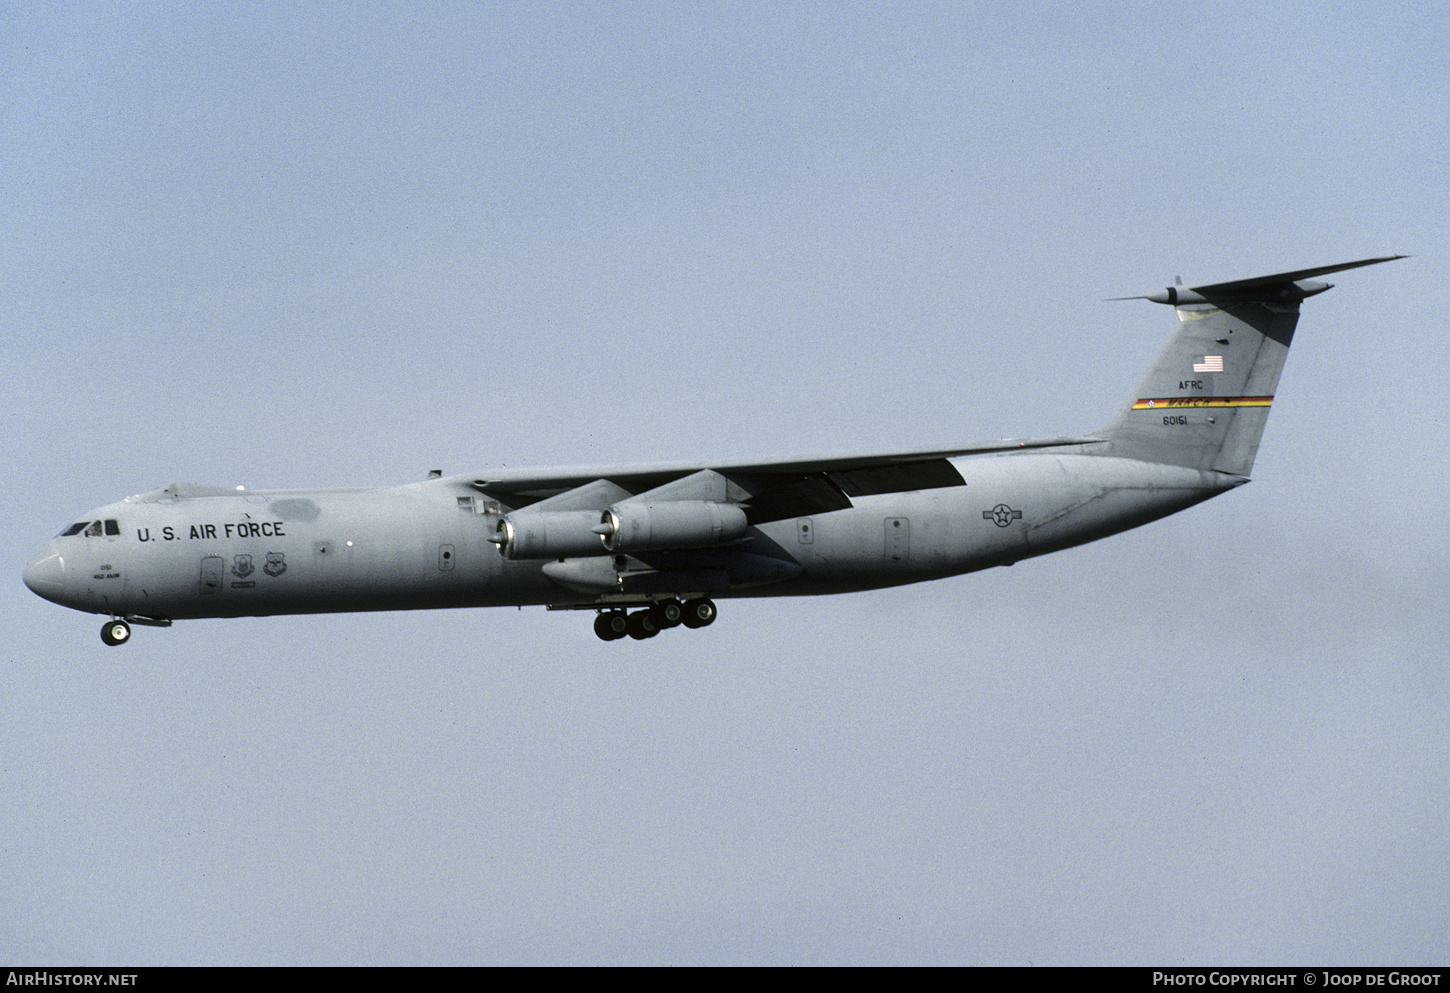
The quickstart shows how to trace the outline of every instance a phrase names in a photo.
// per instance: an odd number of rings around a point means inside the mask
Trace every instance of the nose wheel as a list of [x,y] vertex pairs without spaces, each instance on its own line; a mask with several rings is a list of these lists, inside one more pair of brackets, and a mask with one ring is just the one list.
[[115,647],[126,643],[130,639],[132,631],[130,626],[125,620],[114,619],[104,624],[101,630],[101,639],[108,646]]

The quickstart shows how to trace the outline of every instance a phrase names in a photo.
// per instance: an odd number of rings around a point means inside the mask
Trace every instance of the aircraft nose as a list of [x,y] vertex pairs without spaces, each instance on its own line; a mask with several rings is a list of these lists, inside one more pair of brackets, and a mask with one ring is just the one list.
[[54,601],[63,594],[65,568],[64,557],[53,547],[49,547],[46,551],[32,559],[24,568],[23,579],[28,588],[43,598]]

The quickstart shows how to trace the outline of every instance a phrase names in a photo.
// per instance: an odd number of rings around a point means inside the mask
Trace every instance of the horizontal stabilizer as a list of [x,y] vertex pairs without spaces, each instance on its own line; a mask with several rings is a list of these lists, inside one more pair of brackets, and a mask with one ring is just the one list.
[[1174,286],[1153,294],[1125,297],[1109,298],[1113,300],[1145,299],[1154,302],[1176,306],[1199,303],[1213,303],[1227,300],[1242,301],[1258,300],[1268,302],[1296,302],[1330,289],[1332,284],[1312,281],[1314,277],[1404,258],[1403,254],[1386,256],[1244,279],[1190,287]]

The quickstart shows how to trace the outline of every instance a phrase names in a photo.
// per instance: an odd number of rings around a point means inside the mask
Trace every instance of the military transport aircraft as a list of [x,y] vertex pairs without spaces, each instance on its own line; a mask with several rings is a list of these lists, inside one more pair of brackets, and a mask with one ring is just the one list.
[[1175,307],[1179,324],[1138,387],[1107,427],[1083,436],[1003,441],[945,449],[732,463],[694,463],[499,472],[485,476],[432,474],[424,481],[390,488],[262,491],[175,484],[89,511],[24,567],[24,583],[47,601],[109,617],[100,634],[107,646],[125,643],[134,624],[166,626],[179,619],[352,611],[514,605],[593,610],[600,639],[647,638],[673,626],[702,627],[716,620],[716,598],[826,594],[891,586],[976,571],[1083,544],[1172,514],[1247,482],[1303,299],[1331,288],[1313,277],[1402,258],[1396,255],[1214,284],[1170,287],[1141,298]]

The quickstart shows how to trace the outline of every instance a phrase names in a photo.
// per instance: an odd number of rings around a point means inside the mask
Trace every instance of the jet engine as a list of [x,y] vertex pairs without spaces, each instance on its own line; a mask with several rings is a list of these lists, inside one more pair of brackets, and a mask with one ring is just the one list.
[[748,524],[745,511],[736,504],[694,500],[672,500],[659,502],[626,502],[617,504],[604,511],[593,531],[602,541],[604,549],[612,553],[630,553],[654,550],[699,548],[717,545],[744,537]]
[[592,529],[599,519],[599,510],[512,513],[501,520],[489,540],[498,546],[501,554],[507,559],[539,559],[597,555],[604,554],[597,535]]

